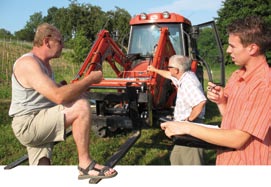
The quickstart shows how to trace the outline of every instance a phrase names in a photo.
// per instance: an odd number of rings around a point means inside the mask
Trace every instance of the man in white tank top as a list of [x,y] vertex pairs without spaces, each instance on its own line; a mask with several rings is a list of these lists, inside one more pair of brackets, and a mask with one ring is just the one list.
[[91,157],[89,153],[89,135],[91,119],[91,110],[88,100],[81,96],[91,84],[98,83],[102,80],[102,71],[94,71],[82,79],[74,83],[62,85],[58,84],[54,81],[53,74],[49,61],[60,56],[64,46],[62,37],[58,29],[50,24],[44,23],[37,28],[34,40],[34,44],[31,52],[20,57],[15,63],[13,68],[12,83],[12,99],[9,114],[13,118],[12,127],[15,135],[21,143],[27,147],[30,165],[39,165],[50,164],[53,142],[65,140],[65,129],[71,126],[73,137],[77,147],[78,155],[78,159],[79,179],[84,179],[92,177],[99,178],[108,178],[116,176],[117,172],[115,170],[96,163]]

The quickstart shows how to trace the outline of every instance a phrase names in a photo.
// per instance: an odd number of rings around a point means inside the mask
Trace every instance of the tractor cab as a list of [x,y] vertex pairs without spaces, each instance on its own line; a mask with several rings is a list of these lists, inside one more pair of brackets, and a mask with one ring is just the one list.
[[190,21],[186,19],[182,16],[174,13],[165,12],[163,13],[156,13],[148,14],[142,13],[138,15],[131,19],[130,24],[131,25],[129,43],[128,50],[128,54],[132,54],[139,53],[143,56],[147,56],[152,55],[155,50],[157,46],[160,35],[161,28],[168,28],[170,40],[174,48],[176,54],[184,55],[188,55],[188,50],[185,46],[185,42],[184,31],[191,26]]
[[[166,28],[168,31],[168,35],[171,43],[174,49],[174,53],[179,55],[190,56],[193,60],[191,66],[191,70],[195,72],[203,85],[204,83],[204,76],[216,84],[223,85],[225,84],[224,66],[222,46],[219,38],[215,24],[213,21],[194,26],[191,25],[191,22],[181,15],[167,12],[155,13],[148,14],[142,13],[131,19],[130,24],[131,27],[127,55],[137,54],[141,60],[138,60],[132,63],[135,64],[143,63],[142,58],[151,58],[156,55],[154,54],[158,47],[162,48],[164,46],[158,46],[162,28]],[[164,68],[163,64],[159,64],[158,68]]]

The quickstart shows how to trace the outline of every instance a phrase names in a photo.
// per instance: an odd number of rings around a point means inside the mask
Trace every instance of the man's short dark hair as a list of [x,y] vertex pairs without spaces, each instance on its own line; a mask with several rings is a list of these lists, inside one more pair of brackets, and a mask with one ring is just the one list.
[[261,17],[257,16],[249,16],[244,18],[238,19],[233,22],[228,26],[227,30],[229,34],[231,34],[239,36],[240,38],[241,43],[246,47],[250,44],[254,43],[259,46],[260,50],[260,53],[264,53],[271,48],[271,30],[269,25],[265,23],[263,19]]

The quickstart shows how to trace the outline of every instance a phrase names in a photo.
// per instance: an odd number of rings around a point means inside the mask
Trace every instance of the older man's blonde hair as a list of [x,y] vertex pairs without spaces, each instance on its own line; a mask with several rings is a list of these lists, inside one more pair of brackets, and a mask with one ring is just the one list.
[[54,26],[50,24],[46,23],[42,23],[44,24],[39,25],[37,28],[34,39],[33,44],[33,45],[38,47],[42,46],[43,42],[43,39],[47,37],[53,37],[57,35],[58,34],[60,34],[59,30]]
[[191,58],[185,56],[179,55],[174,55],[170,57],[169,62],[169,66],[179,69],[181,71],[185,72],[191,69]]

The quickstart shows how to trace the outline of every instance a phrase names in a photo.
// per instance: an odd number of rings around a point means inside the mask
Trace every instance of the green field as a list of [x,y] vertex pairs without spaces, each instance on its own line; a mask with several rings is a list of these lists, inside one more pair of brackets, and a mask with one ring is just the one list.
[[[11,119],[8,115],[8,110],[10,102],[10,77],[12,70],[12,64],[20,55],[30,50],[29,44],[23,44],[0,42],[0,69],[1,73],[0,80],[0,125],[2,130],[0,132],[0,165],[5,165],[19,158],[26,153],[25,149],[17,140],[14,136],[10,125],[11,123]],[[118,164],[121,165],[169,165],[169,152],[172,148],[172,141],[167,138],[159,127],[142,128],[141,136],[136,143]],[[129,132],[119,134],[113,137],[103,138],[97,137],[94,133],[90,132],[91,136],[91,142],[90,146],[91,154],[95,160],[103,164],[118,148],[130,136]],[[53,160],[53,164],[58,165],[77,165],[77,157],[76,148],[74,143],[72,137],[68,137],[66,141],[62,142],[55,146]],[[61,58],[54,60],[52,64],[55,71],[57,80],[64,80],[71,81],[79,69],[79,64],[70,63],[66,58],[62,57]],[[213,124],[219,124],[221,120],[217,107],[212,103],[208,102],[206,109],[206,123]],[[206,155],[205,160],[207,165],[213,165],[215,162],[215,151],[211,150],[205,150]],[[226,67],[226,77],[235,69],[232,65]],[[64,51],[64,57],[67,52]]]

